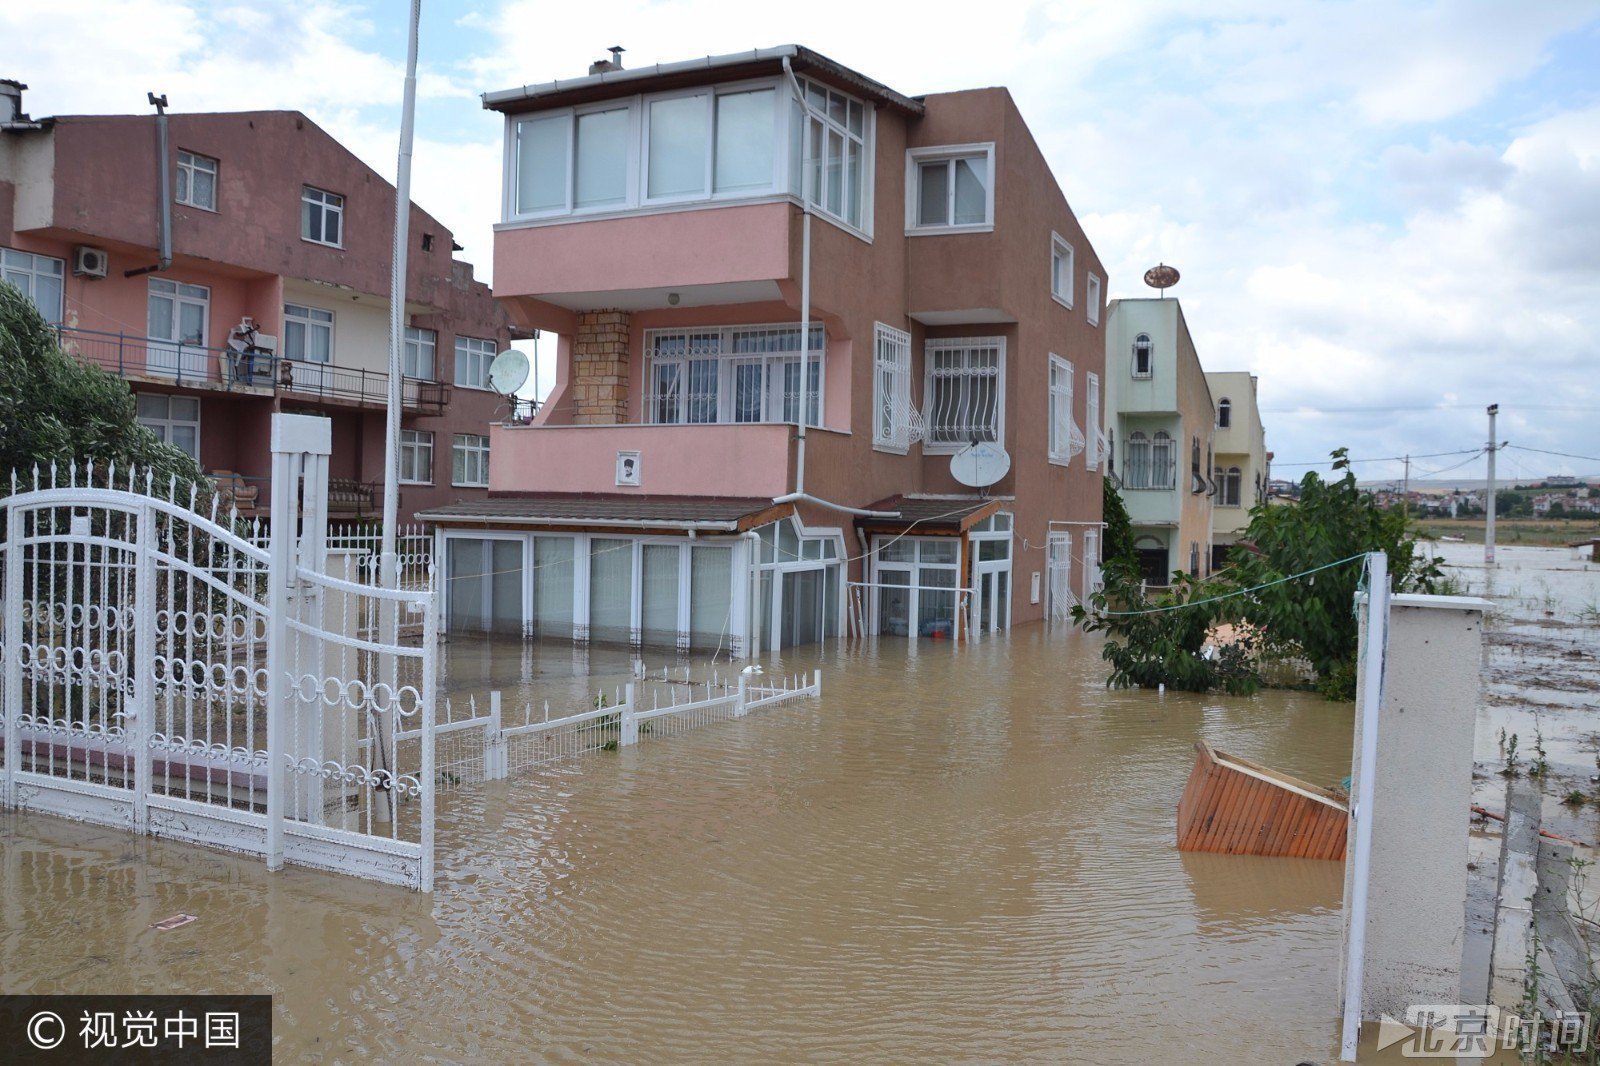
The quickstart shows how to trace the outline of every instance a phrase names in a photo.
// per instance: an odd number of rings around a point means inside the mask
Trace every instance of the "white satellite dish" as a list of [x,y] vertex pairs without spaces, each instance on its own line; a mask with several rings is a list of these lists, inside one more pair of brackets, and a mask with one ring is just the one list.
[[1011,463],[1010,456],[999,443],[979,441],[966,446],[951,457],[950,470],[955,480],[968,487],[983,488],[998,482],[1008,473]]
[[527,356],[521,350],[508,349],[497,354],[490,367],[488,375],[491,387],[497,392],[506,396],[513,395],[527,382],[530,366]]

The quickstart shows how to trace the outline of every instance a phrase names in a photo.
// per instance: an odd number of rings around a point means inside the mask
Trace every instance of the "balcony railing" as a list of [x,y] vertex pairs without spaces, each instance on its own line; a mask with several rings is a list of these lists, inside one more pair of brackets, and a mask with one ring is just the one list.
[[[245,392],[278,393],[287,397],[375,406],[387,404],[388,373],[283,358],[264,353],[245,353],[169,340],[57,326],[58,339],[63,349],[81,360],[121,376],[169,382],[175,385]],[[441,381],[404,377],[402,384],[402,405],[406,411],[427,415],[441,415],[449,398],[449,388]]]

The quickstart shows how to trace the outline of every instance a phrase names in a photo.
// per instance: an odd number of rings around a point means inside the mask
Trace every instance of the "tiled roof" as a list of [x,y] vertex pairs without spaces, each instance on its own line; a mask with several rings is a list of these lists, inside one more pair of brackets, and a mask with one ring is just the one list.
[[417,514],[420,520],[457,525],[485,524],[572,525],[623,527],[710,528],[740,529],[741,521],[775,508],[771,499],[653,495],[551,493],[519,496],[492,496],[483,500],[444,505]]

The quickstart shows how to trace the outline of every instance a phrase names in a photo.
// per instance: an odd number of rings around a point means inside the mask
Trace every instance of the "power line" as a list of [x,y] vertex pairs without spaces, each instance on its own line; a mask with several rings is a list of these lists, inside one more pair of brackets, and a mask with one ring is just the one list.
[[[1260,413],[1340,414],[1363,413],[1424,412],[1443,410],[1477,410],[1482,408],[1483,404],[1444,404],[1342,407],[1319,407],[1308,405],[1260,408]],[[1571,412],[1600,412],[1600,407],[1572,405],[1517,404],[1516,410],[1566,411]]]
[[[1475,456],[1482,453],[1483,448],[1477,448],[1438,453],[1416,454],[1409,455],[1409,459],[1450,457],[1470,454]],[[1283,467],[1314,466],[1332,465],[1336,460],[1331,457],[1311,462],[1294,462],[1273,460],[1271,464],[1273,468]],[[1385,457],[1354,459],[1345,459],[1349,463],[1403,462],[1408,456]]]
[[1579,455],[1568,453],[1507,444],[1505,447],[1529,452],[1587,461],[1600,462],[1600,457]]
[[1367,558],[1367,553],[1361,553],[1343,559],[1247,588],[1235,590],[1219,595],[1199,600],[1134,611],[1100,611],[1101,615],[1124,617],[1163,613],[1212,603],[1248,594],[1305,577],[1355,561]]

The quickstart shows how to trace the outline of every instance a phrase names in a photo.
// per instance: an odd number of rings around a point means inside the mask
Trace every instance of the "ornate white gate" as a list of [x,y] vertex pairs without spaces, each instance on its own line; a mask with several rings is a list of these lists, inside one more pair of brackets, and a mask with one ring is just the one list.
[[[12,493],[0,502],[4,538],[0,704],[3,727],[3,805],[260,855],[276,870],[286,861],[428,890],[432,882],[434,612],[431,592],[386,590],[362,583],[353,558],[325,551],[325,520],[329,431],[326,419],[280,415],[274,417],[273,536],[267,549],[252,544],[232,516],[202,511],[137,471],[53,470],[12,479]],[[407,647],[395,638],[401,613],[421,617],[422,643]]]

